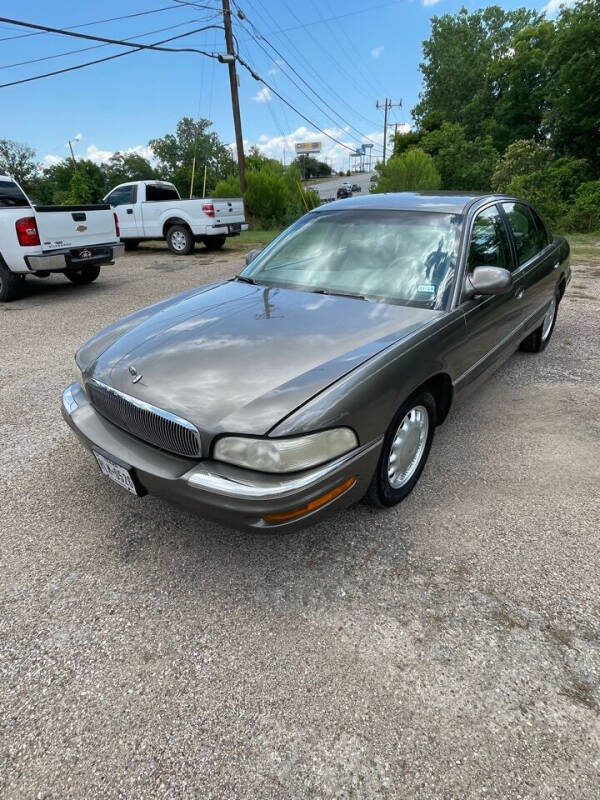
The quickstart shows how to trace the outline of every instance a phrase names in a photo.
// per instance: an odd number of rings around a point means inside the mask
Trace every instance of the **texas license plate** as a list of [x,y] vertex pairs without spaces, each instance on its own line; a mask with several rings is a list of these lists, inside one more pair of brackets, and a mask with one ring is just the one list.
[[139,497],[140,493],[132,476],[131,470],[116,463],[94,450],[93,453],[103,474],[107,476],[122,488]]

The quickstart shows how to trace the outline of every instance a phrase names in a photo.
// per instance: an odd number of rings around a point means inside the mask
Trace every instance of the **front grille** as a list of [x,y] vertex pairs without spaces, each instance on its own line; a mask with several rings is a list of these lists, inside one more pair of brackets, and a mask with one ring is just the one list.
[[122,393],[95,380],[86,382],[86,388],[92,404],[97,411],[112,423],[136,437],[161,449],[187,457],[199,457],[201,453],[201,444],[198,430],[191,423],[167,412]]

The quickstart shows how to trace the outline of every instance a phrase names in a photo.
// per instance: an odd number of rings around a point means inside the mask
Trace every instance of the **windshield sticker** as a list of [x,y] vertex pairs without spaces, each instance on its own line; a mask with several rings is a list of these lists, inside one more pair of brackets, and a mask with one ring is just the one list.
[[432,284],[420,284],[417,288],[417,293],[430,294],[436,294],[436,285]]

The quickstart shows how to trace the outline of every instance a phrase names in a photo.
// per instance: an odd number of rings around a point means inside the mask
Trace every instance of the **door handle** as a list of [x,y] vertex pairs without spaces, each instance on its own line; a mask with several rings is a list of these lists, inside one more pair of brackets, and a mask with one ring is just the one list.
[[519,289],[517,290],[516,290],[514,295],[517,300],[519,300],[523,298],[524,294],[524,290],[523,289]]
[[133,209],[129,208],[126,213],[129,214],[133,214]]
[[560,262],[556,262],[553,267],[555,270],[559,268],[560,266]]

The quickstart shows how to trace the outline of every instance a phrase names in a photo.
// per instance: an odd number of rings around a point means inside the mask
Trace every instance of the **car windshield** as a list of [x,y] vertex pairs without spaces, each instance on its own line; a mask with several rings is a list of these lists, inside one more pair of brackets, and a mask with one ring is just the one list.
[[441,308],[448,298],[453,277],[461,216],[434,212],[354,209],[314,213],[305,216],[281,235],[243,271],[242,277],[257,283],[335,294],[340,294],[430,308]]

